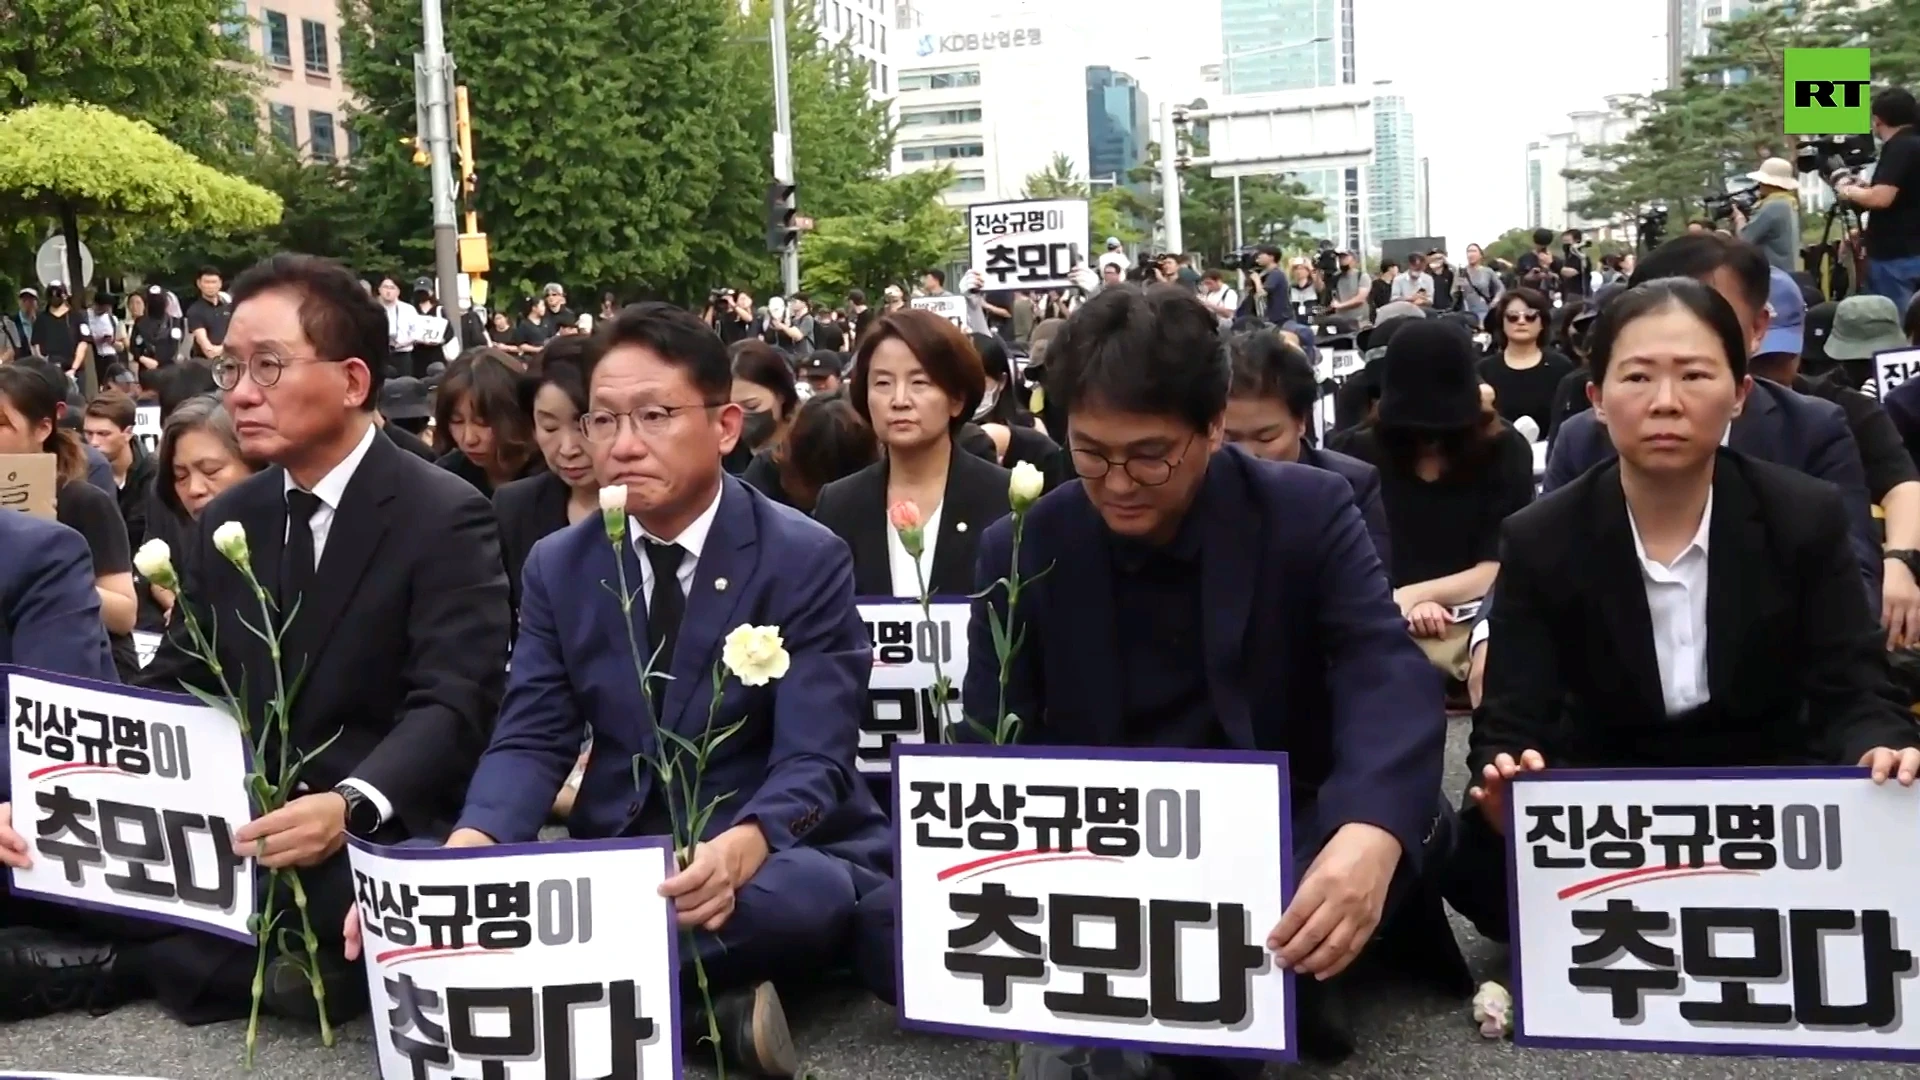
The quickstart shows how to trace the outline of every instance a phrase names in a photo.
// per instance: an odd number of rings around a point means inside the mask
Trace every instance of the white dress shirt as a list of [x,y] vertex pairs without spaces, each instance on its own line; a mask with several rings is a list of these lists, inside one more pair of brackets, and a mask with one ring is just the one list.
[[[309,521],[314,543],[316,570],[322,561],[325,545],[347,487],[379,432],[372,423],[349,455],[315,483],[310,493],[320,502]],[[372,784],[360,779],[351,777],[340,782],[363,795],[378,810],[382,825],[392,818],[393,812],[392,802]],[[284,491],[289,492],[299,487],[290,473],[284,473]]]
[[917,599],[921,594],[921,580],[930,582],[936,540],[939,533],[942,506],[927,517],[922,530],[923,546],[916,570],[916,561],[907,551],[896,529],[888,522],[885,530],[892,592],[895,597]]
[[698,563],[717,514],[724,489],[723,482],[709,506],[676,537],[668,538],[658,536],[648,531],[629,515],[629,534],[639,559],[642,581],[641,592],[650,611],[654,584],[652,566],[642,545],[647,540],[662,544],[677,544],[686,552],[678,566],[675,575],[688,602],[692,603],[693,585]]
[[1628,513],[1637,557],[1641,566],[1664,705],[1669,717],[1677,716],[1709,701],[1707,642],[1708,545],[1712,508],[1711,491],[1697,530],[1687,547],[1671,563],[1663,564],[1648,556],[1630,507]]

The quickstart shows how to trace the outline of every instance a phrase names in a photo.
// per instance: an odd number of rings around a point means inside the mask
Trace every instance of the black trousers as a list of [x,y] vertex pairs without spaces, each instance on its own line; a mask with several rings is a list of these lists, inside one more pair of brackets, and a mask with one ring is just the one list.
[[1508,886],[1509,846],[1505,838],[1495,831],[1470,798],[1461,807],[1456,825],[1457,839],[1454,852],[1444,872],[1444,890],[1446,901],[1486,939],[1503,944],[1510,942],[1511,922]]
[[[189,1025],[244,1019],[250,1009],[252,982],[257,954],[256,946],[134,917],[94,912],[10,894],[0,877],[0,926],[29,926],[88,939],[111,942],[120,948],[120,961],[145,978],[156,1000],[171,1016]],[[322,952],[341,960],[344,916],[354,902],[353,880],[344,849],[326,862],[300,872],[311,923]],[[277,926],[298,931],[299,923],[290,888],[282,880],[276,898]],[[263,904],[267,875],[261,872],[258,881]]]

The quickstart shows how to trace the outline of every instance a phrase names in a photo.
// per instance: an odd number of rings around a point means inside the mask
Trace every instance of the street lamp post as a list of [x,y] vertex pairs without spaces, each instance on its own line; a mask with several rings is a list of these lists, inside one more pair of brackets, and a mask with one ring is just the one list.
[[[1254,56],[1282,53],[1329,42],[1333,39],[1325,34],[1305,41],[1257,47],[1223,55],[1223,85],[1232,88],[1232,66],[1234,61]],[[1236,249],[1244,247],[1242,179],[1237,175],[1232,178],[1233,202],[1233,235]]]

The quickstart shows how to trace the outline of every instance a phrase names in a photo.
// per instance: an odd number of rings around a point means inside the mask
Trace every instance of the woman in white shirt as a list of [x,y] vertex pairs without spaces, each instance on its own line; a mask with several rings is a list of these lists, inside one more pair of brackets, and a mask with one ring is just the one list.
[[[853,555],[856,593],[867,596],[917,597],[923,593],[962,597],[974,591],[975,551],[980,531],[1008,512],[1008,471],[961,448],[956,437],[984,397],[985,377],[981,360],[971,341],[948,321],[930,312],[906,309],[883,316],[873,324],[856,353],[848,393],[849,401],[874,430],[886,455],[880,462],[821,489],[814,516],[848,543]],[[890,507],[910,502],[922,524],[922,548],[916,560],[889,521]]]

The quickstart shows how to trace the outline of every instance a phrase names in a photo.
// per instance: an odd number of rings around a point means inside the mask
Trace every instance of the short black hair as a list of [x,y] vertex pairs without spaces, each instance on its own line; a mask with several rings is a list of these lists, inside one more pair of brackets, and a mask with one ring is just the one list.
[[609,351],[619,346],[636,346],[648,349],[670,364],[683,370],[707,404],[725,404],[730,398],[733,371],[727,349],[713,330],[693,313],[665,302],[647,301],[623,307],[613,318],[600,321],[581,360],[582,376],[590,392],[594,370]]
[[1127,412],[1178,417],[1198,431],[1208,430],[1224,412],[1230,385],[1230,364],[1216,318],[1193,292],[1170,284],[1141,289],[1103,290],[1079,308],[1049,345],[1046,356],[1048,398],[1060,402],[1070,417],[1079,406],[1096,402]]
[[1311,416],[1314,404],[1319,395],[1319,387],[1313,366],[1303,351],[1287,342],[1271,329],[1259,329],[1235,335],[1230,344],[1232,366],[1230,397],[1276,399],[1284,403],[1296,421],[1304,421]]
[[1704,281],[1723,268],[1730,270],[1739,282],[1743,298],[1757,311],[1768,303],[1771,281],[1771,268],[1764,254],[1755,246],[1745,241],[1712,233],[1679,235],[1663,244],[1639,261],[1628,283],[1630,287],[1665,278],[1687,278]]
[[224,274],[217,268],[210,265],[202,265],[196,273],[196,280],[201,277],[212,276],[218,278],[224,279]]
[[1545,228],[1536,228],[1533,232],[1531,238],[1534,246],[1544,248],[1552,243],[1554,236],[1553,232]]
[[937,283],[943,287],[946,283],[946,276],[943,270],[936,268],[929,268],[923,272],[923,276],[934,278]]
[[1748,373],[1747,344],[1736,313],[1729,302],[1716,290],[1691,276],[1672,276],[1635,285],[1604,306],[1592,329],[1588,362],[1595,385],[1604,383],[1615,342],[1625,327],[1642,318],[1677,307],[1689,312],[1706,324],[1720,340],[1734,378],[1738,381]]
[[388,319],[380,302],[365,292],[354,273],[338,261],[313,255],[282,253],[260,262],[240,275],[231,290],[234,307],[267,292],[285,291],[296,294],[301,331],[313,345],[319,359],[332,362],[360,359],[368,369],[370,385],[361,409],[370,412],[376,408],[388,356]]
[[1377,272],[1383,274],[1390,270],[1397,270],[1400,265],[1398,261],[1391,259],[1382,259],[1379,264],[1379,268]]
[[1911,91],[1901,87],[1886,87],[1873,94],[1870,104],[1871,115],[1891,127],[1911,126],[1920,123],[1920,107]]
[[733,377],[764,387],[776,396],[780,420],[789,420],[794,417],[801,403],[797,390],[794,369],[785,355],[759,338],[746,338],[732,344],[728,349]]

